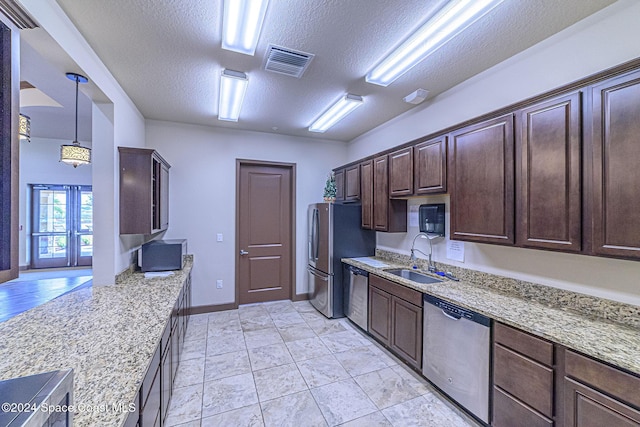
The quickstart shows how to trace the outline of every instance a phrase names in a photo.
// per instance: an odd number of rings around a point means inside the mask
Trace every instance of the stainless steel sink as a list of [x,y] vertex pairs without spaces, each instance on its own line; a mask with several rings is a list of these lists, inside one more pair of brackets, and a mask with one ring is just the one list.
[[439,283],[443,281],[441,280],[416,271],[408,269],[397,268],[395,269],[391,269],[385,270],[386,272],[406,279],[420,283],[426,284],[435,283]]

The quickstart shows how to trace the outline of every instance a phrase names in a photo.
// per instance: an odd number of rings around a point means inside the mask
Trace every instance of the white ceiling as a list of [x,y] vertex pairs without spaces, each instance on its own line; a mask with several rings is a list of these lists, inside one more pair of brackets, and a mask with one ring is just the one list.
[[[413,108],[401,99],[420,87],[429,90],[429,99],[463,81],[554,34],[610,4],[616,0],[506,0],[491,12],[426,60],[386,88],[366,83],[363,77],[377,62],[441,7],[445,0],[271,0],[255,56],[249,56],[220,49],[222,0],[57,0],[61,6],[146,118],[179,122],[348,141]],[[250,83],[238,123],[217,121],[217,98],[220,72],[224,68],[247,72]],[[316,54],[305,74],[299,79],[263,71],[265,49],[270,44]],[[324,134],[307,132],[308,125],[332,103],[347,91],[365,97],[365,104]],[[34,50],[41,51],[36,41]]]

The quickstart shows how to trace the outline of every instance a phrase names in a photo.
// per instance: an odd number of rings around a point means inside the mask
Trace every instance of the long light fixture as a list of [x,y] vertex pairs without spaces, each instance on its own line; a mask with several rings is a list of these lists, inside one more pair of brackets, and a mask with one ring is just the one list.
[[483,16],[504,0],[453,0],[421,27],[396,49],[367,74],[365,78],[367,82],[383,86],[387,86],[445,44],[454,37]]
[[238,122],[241,108],[248,84],[248,79],[245,73],[226,69],[221,73],[219,103],[218,108],[218,120]]
[[19,114],[19,139],[22,141],[27,140],[25,141],[30,142],[31,125],[31,121],[30,117],[23,114]]
[[317,119],[308,129],[310,132],[324,132],[358,107],[364,103],[363,97],[351,94],[347,94],[342,97]]
[[75,138],[72,144],[61,145],[60,161],[71,165],[75,168],[80,165],[91,164],[91,149],[81,146],[78,140],[78,87],[80,83],[87,83],[88,79],[84,76],[74,73],[67,73],[65,77],[76,82],[75,102]]
[[221,48],[249,55],[254,55],[269,1],[270,0],[225,0],[224,5],[222,44]]

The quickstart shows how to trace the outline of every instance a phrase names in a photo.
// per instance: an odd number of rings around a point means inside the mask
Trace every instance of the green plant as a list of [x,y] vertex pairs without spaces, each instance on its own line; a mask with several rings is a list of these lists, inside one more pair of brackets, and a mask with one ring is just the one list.
[[329,173],[325,186],[324,191],[324,197],[327,198],[335,198],[337,189],[336,186],[334,173],[333,175],[333,171],[330,175]]

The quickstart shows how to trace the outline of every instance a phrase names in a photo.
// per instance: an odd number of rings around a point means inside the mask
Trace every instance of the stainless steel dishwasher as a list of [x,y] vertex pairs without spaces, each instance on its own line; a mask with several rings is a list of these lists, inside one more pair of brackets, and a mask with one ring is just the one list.
[[490,318],[447,302],[435,297],[424,294],[423,363],[423,375],[450,397],[485,423],[489,423],[489,407],[490,337]]
[[349,273],[347,282],[344,288],[344,311],[346,316],[363,330],[368,331],[368,272],[353,266],[344,264]]

